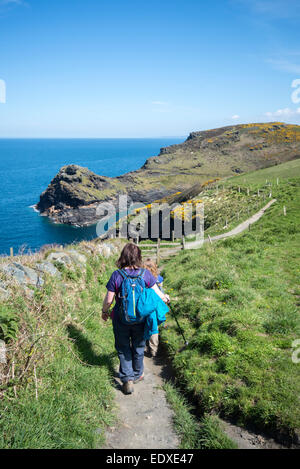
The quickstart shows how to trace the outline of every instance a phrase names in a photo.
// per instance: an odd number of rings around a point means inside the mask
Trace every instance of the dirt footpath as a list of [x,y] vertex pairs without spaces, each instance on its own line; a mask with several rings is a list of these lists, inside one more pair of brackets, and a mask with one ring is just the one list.
[[116,387],[115,394],[116,394],[115,401],[119,409],[118,410],[119,423],[114,427],[110,428],[106,433],[106,439],[107,443],[104,449],[176,449],[179,445],[179,440],[172,426],[172,419],[173,413],[166,400],[165,393],[161,387],[164,381],[162,376],[164,373],[163,366],[153,363],[152,359],[145,357],[145,376],[144,380],[134,385],[134,393],[130,395],[124,395],[121,390],[121,382],[117,377],[115,380]]

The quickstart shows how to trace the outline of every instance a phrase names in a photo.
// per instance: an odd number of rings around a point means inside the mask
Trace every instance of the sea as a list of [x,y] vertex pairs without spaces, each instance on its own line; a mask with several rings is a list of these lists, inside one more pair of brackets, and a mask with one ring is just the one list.
[[53,223],[46,217],[42,216],[34,209],[34,205],[39,201],[39,197],[63,165],[76,164],[88,168],[97,174],[112,177],[140,168],[148,157],[158,155],[161,147],[184,142],[186,137],[134,139],[0,139],[0,255],[8,255],[13,247],[14,254],[36,252],[45,244],[58,244],[63,245],[82,240],[89,240],[96,237],[96,226],[82,228]]

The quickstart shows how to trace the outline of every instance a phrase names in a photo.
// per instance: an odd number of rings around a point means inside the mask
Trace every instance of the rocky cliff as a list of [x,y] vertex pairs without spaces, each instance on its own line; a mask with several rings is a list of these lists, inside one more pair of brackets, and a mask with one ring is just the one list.
[[70,165],[63,167],[51,182],[47,189],[41,195],[37,207],[41,214],[48,216],[55,222],[81,226],[86,226],[97,222],[96,208],[99,202],[108,201],[116,204],[120,194],[128,194],[131,200],[145,203],[149,203],[177,192],[186,190],[194,185],[198,185],[210,179],[225,177],[274,165],[300,157],[300,126],[278,123],[236,125],[204,131],[192,132],[184,143],[161,149],[159,155],[148,159],[140,169],[115,178],[103,177],[77,165]]

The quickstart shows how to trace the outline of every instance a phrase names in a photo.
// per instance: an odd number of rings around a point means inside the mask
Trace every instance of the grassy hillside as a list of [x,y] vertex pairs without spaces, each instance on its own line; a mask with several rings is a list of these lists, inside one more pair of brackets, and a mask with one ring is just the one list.
[[[177,314],[191,345],[181,353],[176,352],[182,344],[182,339],[174,321],[170,317],[168,329],[162,331],[163,340],[171,357],[181,386],[193,395],[201,412],[217,412],[242,424],[250,423],[260,428],[296,441],[300,426],[299,389],[300,367],[292,361],[292,341],[300,337],[300,319],[299,315],[300,281],[300,183],[299,161],[232,178],[225,183],[225,190],[231,190],[233,186],[257,188],[266,183],[266,179],[272,180],[272,185],[277,201],[253,227],[251,231],[230,239],[204,246],[200,251],[183,252],[164,264],[165,283],[173,298],[172,307]],[[284,204],[287,211],[286,216],[282,215]]]
[[[0,338],[6,340],[8,364],[1,368],[0,389],[0,448],[65,448],[93,448],[101,446],[104,441],[104,428],[114,422],[112,380],[115,358],[112,329],[100,320],[101,305],[106,283],[114,267],[115,257],[107,258],[97,255],[88,254],[87,247],[89,243],[82,243],[74,248],[88,256],[86,268],[68,268],[60,265],[62,279],[47,277],[43,289],[33,289],[34,295],[27,297],[19,286],[12,288],[10,298],[6,301],[0,301]],[[15,260],[22,262],[29,267],[44,259],[49,252],[32,256],[21,256]]]
[[119,194],[124,193],[129,194],[132,200],[148,204],[177,192],[187,190],[193,185],[200,185],[211,179],[222,178],[263,168],[299,158],[300,154],[300,126],[276,122],[274,123],[238,125],[191,133],[185,142],[162,149],[159,155],[148,159],[142,168],[115,178],[99,176],[84,168],[74,165],[63,167],[40,197],[37,207],[41,212],[62,223],[86,225],[95,223],[98,219],[96,212],[96,202],[111,201],[115,203]]
[[[182,353],[178,353],[182,340],[175,322],[169,314],[168,328],[162,330],[162,341],[173,363],[178,383],[194,400],[203,417],[200,422],[189,413],[186,400],[171,385],[166,385],[167,396],[175,411],[175,425],[181,431],[182,447],[218,448],[235,446],[224,434],[215,413],[235,420],[242,425],[249,424],[283,437],[289,442],[296,441],[300,426],[299,394],[300,366],[292,361],[292,342],[300,337],[299,301],[300,295],[300,212],[300,159],[287,163],[214,183],[202,191],[209,232],[222,232],[224,216],[228,218],[228,229],[239,221],[235,218],[229,219],[230,213],[241,212],[240,219],[247,218],[247,207],[252,212],[267,202],[270,190],[278,200],[252,228],[250,232],[211,245],[207,244],[199,250],[182,252],[164,264],[165,286],[172,298],[172,307],[178,316],[190,344]],[[82,243],[72,247],[88,259],[85,267],[56,265],[61,272],[61,278],[45,276],[43,289],[30,287],[25,290],[11,283],[8,298],[0,298],[0,338],[6,341],[8,364],[0,366],[0,448],[96,448],[104,444],[104,429],[115,422],[116,416],[113,399],[112,381],[116,357],[111,324],[100,321],[99,315],[106,282],[115,266],[116,254],[110,257],[96,252],[94,243]],[[34,268],[37,262],[44,261],[53,250],[47,249],[32,256],[19,256],[13,260]],[[0,268],[0,295],[7,280]],[[201,197],[191,193],[182,199],[196,201]],[[11,260],[1,258],[0,267]],[[286,217],[282,214],[286,205]]]

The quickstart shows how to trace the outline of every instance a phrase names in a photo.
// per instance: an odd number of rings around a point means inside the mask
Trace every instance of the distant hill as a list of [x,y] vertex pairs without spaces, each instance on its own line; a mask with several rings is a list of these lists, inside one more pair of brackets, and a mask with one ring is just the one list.
[[238,125],[191,133],[184,143],[162,148],[159,155],[148,159],[140,169],[115,178],[99,176],[87,169],[76,165],[69,165],[62,168],[47,188],[41,195],[37,208],[43,214],[48,216],[56,222],[82,226],[90,225],[97,221],[96,210],[98,202],[109,201],[116,204],[120,194],[128,194],[133,201],[149,203],[180,191],[184,191],[195,185],[199,185],[211,179],[222,178],[276,165],[280,163],[292,160],[300,157],[300,126],[276,122]]

